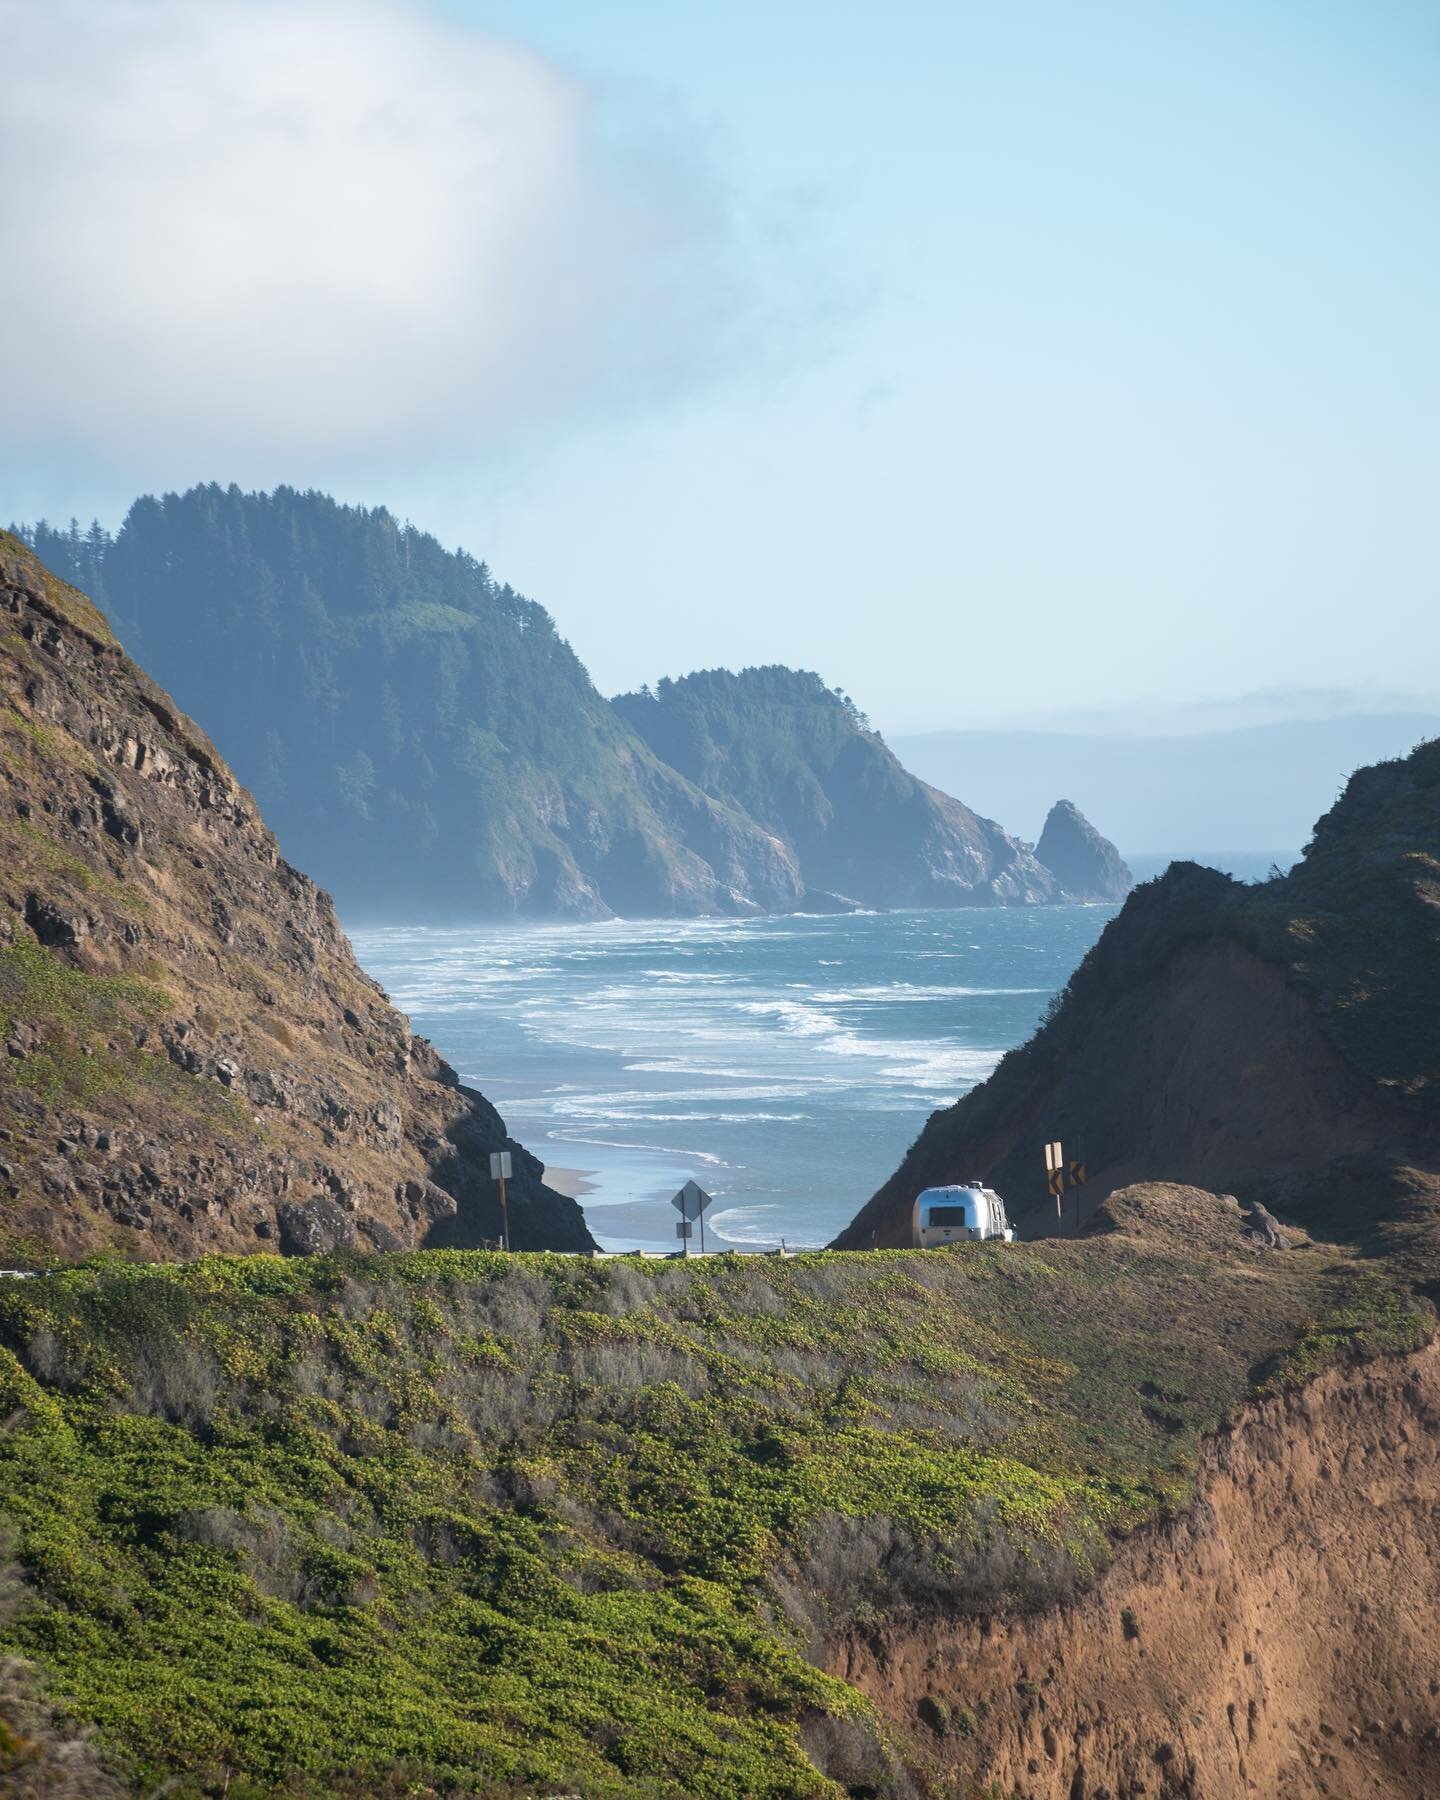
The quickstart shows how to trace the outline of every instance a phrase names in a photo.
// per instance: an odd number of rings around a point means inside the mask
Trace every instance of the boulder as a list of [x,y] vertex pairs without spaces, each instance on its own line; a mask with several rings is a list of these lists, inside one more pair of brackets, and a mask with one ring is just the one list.
[[322,1195],[305,1202],[288,1202],[278,1209],[277,1218],[281,1251],[287,1255],[319,1255],[352,1245],[355,1237],[354,1227],[349,1217],[335,1201]]

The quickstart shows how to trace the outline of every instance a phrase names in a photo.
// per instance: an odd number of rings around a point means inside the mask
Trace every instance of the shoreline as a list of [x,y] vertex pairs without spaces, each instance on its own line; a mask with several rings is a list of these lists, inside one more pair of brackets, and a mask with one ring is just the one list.
[[542,1182],[566,1198],[579,1201],[585,1195],[596,1191],[596,1183],[587,1178],[597,1173],[593,1170],[576,1169],[546,1164],[542,1171]]

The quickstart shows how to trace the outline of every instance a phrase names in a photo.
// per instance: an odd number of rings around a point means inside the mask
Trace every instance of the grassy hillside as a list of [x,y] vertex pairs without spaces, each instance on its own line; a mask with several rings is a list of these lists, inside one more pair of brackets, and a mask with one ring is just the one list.
[[42,1666],[53,1700],[89,1724],[138,1792],[179,1776],[179,1794],[543,1793],[746,1796],[908,1791],[906,1742],[887,1739],[863,1702],[806,1657],[843,1627],[912,1610],[1036,1605],[1089,1578],[1114,1538],[1182,1503],[1200,1436],[1255,1388],[1299,1379],[1328,1356],[1412,1345],[1423,1324],[1378,1268],[1321,1246],[1262,1256],[1242,1246],[1236,1208],[1185,1190],[1155,1190],[1111,1211],[1108,1234],[1073,1243],[665,1264],[441,1251],[366,1257],[212,1259],[182,1267],[94,1266],[0,1289],[0,1519],[13,1534],[31,1594],[0,1640]]

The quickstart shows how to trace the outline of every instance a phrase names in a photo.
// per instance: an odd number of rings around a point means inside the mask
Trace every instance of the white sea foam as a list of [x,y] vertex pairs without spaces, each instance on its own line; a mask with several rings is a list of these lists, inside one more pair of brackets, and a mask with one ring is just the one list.
[[703,1122],[744,1124],[762,1122],[799,1122],[810,1115],[799,1113],[779,1113],[764,1111],[729,1112],[722,1111],[639,1111],[578,1106],[568,1115],[595,1123],[613,1122],[630,1124],[638,1123]]
[[652,1073],[682,1075],[702,1075],[712,1078],[725,1078],[754,1081],[764,1078],[761,1071],[751,1068],[738,1068],[715,1065],[698,1059],[677,1056],[653,1061],[627,1062],[624,1066],[626,1073]]
[[901,1002],[942,999],[1024,995],[1050,992],[1046,988],[1028,987],[981,987],[937,984],[925,985],[896,981],[887,984],[832,991],[814,991],[810,997],[821,1005],[874,1000]]
[[786,1000],[772,1000],[757,1002],[741,1002],[736,1010],[750,1016],[774,1019],[784,1031],[809,1037],[839,1030],[839,1022],[833,1016],[801,1002]]
[[721,1156],[697,1150],[643,1142],[633,1142],[609,1138],[586,1137],[574,1132],[556,1130],[548,1133],[552,1141],[603,1149],[621,1149],[638,1151],[679,1158],[715,1167],[731,1166]]
[[793,1099],[796,1091],[792,1085],[769,1084],[719,1089],[712,1087],[665,1090],[647,1088],[600,1092],[572,1089],[565,1097],[551,1099],[552,1110],[563,1113],[577,1109],[618,1108],[623,1110],[636,1105],[652,1105],[656,1103],[764,1101]]
[[823,1248],[823,1241],[790,1235],[786,1232],[781,1208],[773,1203],[731,1207],[707,1214],[707,1230],[726,1242],[751,1245],[778,1246],[783,1235],[790,1249]]

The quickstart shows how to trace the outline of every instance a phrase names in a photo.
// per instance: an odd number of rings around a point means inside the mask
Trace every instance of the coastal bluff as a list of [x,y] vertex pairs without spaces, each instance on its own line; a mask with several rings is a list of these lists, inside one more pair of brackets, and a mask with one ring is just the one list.
[[506,1147],[514,1157],[510,1230],[517,1247],[580,1250],[592,1245],[578,1205],[543,1186],[540,1162],[509,1138],[500,1115],[419,1037],[356,962],[327,895],[282,857],[254,802],[199,727],[125,654],[101,613],[12,536],[0,533],[0,1261],[37,1264],[107,1251],[168,1261],[214,1251],[317,1251],[476,1244],[500,1234],[499,1205],[488,1154]]

